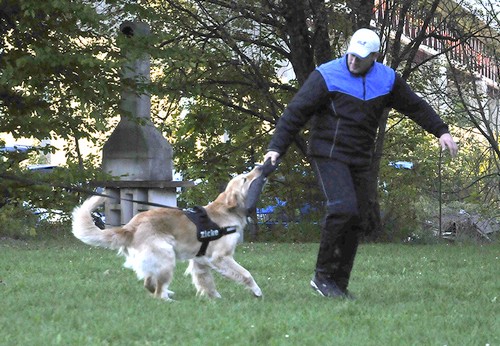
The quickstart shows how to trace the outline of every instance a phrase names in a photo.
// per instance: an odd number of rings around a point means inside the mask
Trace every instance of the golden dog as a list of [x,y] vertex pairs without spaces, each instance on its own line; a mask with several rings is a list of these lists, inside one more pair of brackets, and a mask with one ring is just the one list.
[[211,220],[221,227],[236,227],[237,232],[225,235],[218,239],[210,242],[205,255],[196,257],[202,243],[197,238],[197,228],[182,210],[173,208],[159,208],[139,213],[124,226],[101,230],[93,222],[91,212],[104,202],[104,197],[92,196],[73,211],[72,231],[75,236],[86,244],[117,250],[127,258],[124,266],[134,270],[139,279],[144,279],[144,286],[157,297],[170,301],[172,292],[167,289],[173,277],[176,260],[190,260],[186,275],[190,273],[198,295],[206,295],[211,298],[220,297],[212,277],[211,268],[224,276],[246,286],[257,298],[262,296],[261,290],[249,272],[235,261],[233,257],[238,239],[247,222],[245,200],[251,183],[260,176],[262,171],[255,167],[251,172],[239,175],[232,179],[217,199],[205,207],[207,214]]

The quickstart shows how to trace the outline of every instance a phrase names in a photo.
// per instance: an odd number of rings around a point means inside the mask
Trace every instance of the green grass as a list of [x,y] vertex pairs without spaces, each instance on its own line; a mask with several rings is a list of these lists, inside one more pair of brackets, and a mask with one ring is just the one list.
[[111,251],[92,248],[71,239],[40,241],[14,241],[0,239],[0,345],[303,345],[500,345],[499,295],[500,291],[500,245],[432,245],[420,246],[385,244],[365,244],[360,247],[352,278],[350,289],[358,298],[354,301],[325,299],[316,295],[309,286],[318,244],[300,244],[246,243],[239,246],[235,258],[251,272],[265,294],[262,299],[254,299],[249,291],[216,275],[216,281],[223,299],[211,300],[197,297],[188,277],[182,276],[187,263],[179,263],[171,288],[175,293],[176,302],[168,303],[152,298],[130,270],[122,269],[123,259]]

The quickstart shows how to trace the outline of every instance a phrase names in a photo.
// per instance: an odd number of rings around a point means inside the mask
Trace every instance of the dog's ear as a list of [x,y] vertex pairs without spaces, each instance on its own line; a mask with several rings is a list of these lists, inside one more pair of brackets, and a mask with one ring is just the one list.
[[245,202],[245,198],[243,194],[242,190],[245,186],[246,178],[243,174],[232,179],[228,184],[224,192],[225,196],[225,201],[228,208],[244,207]]
[[226,191],[226,204],[228,208],[235,208],[239,206],[240,199],[240,195],[238,192],[232,191]]

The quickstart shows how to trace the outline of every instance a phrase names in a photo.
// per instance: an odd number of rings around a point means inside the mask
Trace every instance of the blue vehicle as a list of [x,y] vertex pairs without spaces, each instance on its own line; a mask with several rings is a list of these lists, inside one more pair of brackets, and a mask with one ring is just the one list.
[[393,167],[397,169],[404,169],[411,170],[414,168],[414,164],[413,162],[403,161],[391,161],[390,163],[389,161],[389,166]]
[[309,204],[304,204],[299,208],[294,211],[290,214],[286,210],[287,202],[282,200],[278,198],[275,198],[276,203],[275,204],[256,209],[257,221],[261,224],[271,227],[275,225],[281,225],[285,226],[291,223],[296,223],[301,221],[307,215],[317,211],[317,208]]

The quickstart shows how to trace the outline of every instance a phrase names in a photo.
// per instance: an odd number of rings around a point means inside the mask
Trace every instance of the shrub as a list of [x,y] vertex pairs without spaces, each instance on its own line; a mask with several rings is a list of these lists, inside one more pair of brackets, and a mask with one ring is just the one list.
[[7,237],[17,239],[38,238],[55,237],[62,233],[66,233],[70,229],[69,220],[67,215],[62,215],[48,211],[41,213],[37,210],[18,204],[7,204],[0,208],[0,237]]
[[318,223],[310,221],[302,221],[300,222],[278,223],[260,224],[255,240],[261,242],[299,243],[319,242],[320,238],[320,226]]
[[16,238],[14,239],[29,237],[33,237],[37,235],[36,224],[37,226],[38,217],[32,213],[33,212],[29,209],[18,205],[8,204],[0,208],[0,236]]

